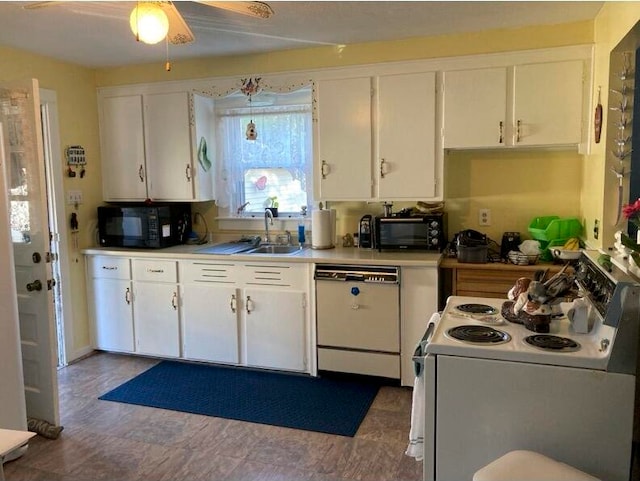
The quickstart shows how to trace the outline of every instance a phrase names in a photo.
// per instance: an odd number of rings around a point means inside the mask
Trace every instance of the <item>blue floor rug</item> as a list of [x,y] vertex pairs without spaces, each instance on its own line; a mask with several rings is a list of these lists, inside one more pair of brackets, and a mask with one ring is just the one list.
[[340,379],[321,378],[292,374],[171,361],[162,362],[100,397],[99,399],[245,421],[353,437],[378,392],[379,384]]

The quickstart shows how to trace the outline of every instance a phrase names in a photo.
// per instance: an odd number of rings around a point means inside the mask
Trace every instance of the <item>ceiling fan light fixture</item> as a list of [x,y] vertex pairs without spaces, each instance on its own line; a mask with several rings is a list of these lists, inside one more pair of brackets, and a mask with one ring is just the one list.
[[160,42],[167,36],[169,28],[169,23],[167,15],[157,3],[151,2],[140,2],[132,11],[130,17],[130,26],[132,31],[138,40],[148,44],[155,44]]

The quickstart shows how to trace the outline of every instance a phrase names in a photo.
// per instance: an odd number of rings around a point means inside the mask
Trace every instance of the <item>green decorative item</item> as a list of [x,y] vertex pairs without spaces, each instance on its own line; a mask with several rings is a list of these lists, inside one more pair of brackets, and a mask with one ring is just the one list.
[[210,160],[207,155],[207,145],[205,137],[201,137],[198,150],[198,160],[200,165],[206,173],[210,169],[212,164]]

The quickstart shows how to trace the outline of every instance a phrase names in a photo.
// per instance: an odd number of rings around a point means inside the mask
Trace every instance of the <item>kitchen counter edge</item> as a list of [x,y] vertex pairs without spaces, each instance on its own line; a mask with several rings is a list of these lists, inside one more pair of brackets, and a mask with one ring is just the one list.
[[365,265],[369,264],[382,265],[425,267],[439,267],[443,254],[436,252],[377,251],[373,249],[349,248],[336,247],[336,248],[320,250],[308,248],[294,255],[233,254],[227,255],[200,253],[195,251],[215,244],[206,244],[204,245],[183,245],[160,249],[141,249],[97,247],[81,249],[83,255],[127,256],[141,258],[184,260],[207,260],[241,262],[248,262],[317,263],[329,264],[334,263],[344,264]]

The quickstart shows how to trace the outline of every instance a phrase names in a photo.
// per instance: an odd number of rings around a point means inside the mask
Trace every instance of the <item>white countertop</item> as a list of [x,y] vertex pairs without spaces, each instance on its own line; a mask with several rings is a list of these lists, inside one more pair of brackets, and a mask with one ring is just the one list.
[[374,249],[366,249],[351,247],[344,248],[340,247],[319,250],[307,248],[293,255],[241,254],[222,255],[203,253],[197,253],[198,250],[215,244],[205,244],[201,245],[183,245],[160,249],[103,248],[99,247],[83,249],[82,254],[91,255],[131,256],[143,258],[166,258],[183,260],[188,259],[200,259],[207,258],[220,260],[225,259],[237,261],[271,261],[301,263],[333,263],[363,265],[367,264],[428,267],[438,267],[442,257],[438,252],[421,251],[417,252],[397,251],[386,251],[380,252]]

